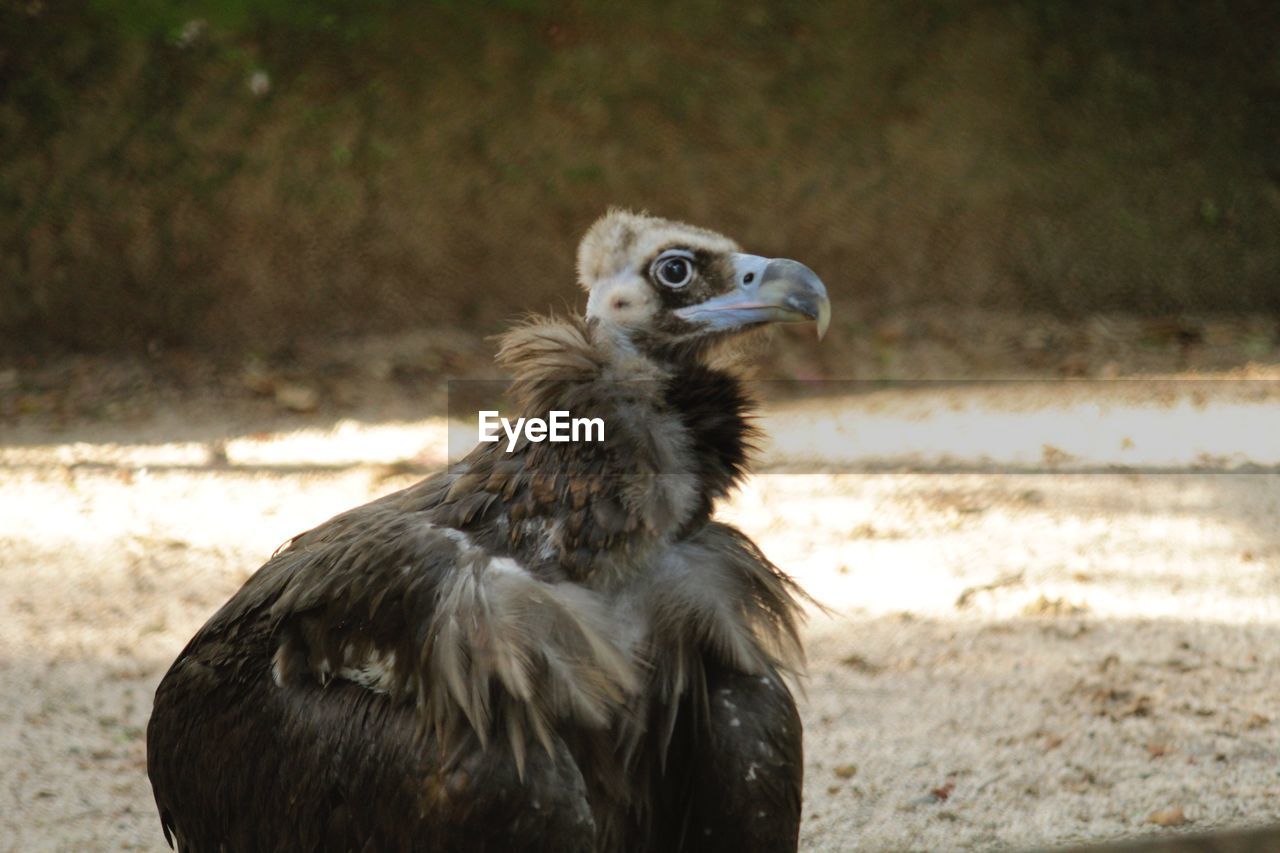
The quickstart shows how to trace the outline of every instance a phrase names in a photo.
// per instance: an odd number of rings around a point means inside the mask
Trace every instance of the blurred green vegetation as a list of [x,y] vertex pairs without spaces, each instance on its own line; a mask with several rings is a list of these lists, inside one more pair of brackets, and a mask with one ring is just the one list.
[[755,252],[797,255],[819,271],[842,300],[866,313],[929,302],[1002,305],[1065,313],[1280,310],[1280,7],[1270,0],[1228,2],[1013,0],[792,3],[776,0],[617,3],[289,0],[27,0],[0,6],[0,335],[5,349],[189,346],[229,352],[282,350],[300,338],[455,322],[491,327],[518,313],[573,301],[572,262],[577,235],[610,203],[719,227]]

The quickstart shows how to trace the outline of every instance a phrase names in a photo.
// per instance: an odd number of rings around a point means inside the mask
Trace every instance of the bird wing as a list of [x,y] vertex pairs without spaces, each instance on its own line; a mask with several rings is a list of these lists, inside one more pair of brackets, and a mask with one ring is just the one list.
[[646,652],[653,674],[653,691],[662,715],[652,723],[658,736],[659,754],[666,755],[684,695],[691,694],[695,716],[702,722],[707,718],[707,667],[753,676],[784,674],[797,675],[805,668],[799,629],[804,617],[802,602],[810,600],[788,575],[775,566],[745,534],[728,524],[711,521],[686,538],[673,544],[659,556],[645,582],[644,596],[650,631]]
[[442,744],[459,743],[469,728],[485,744],[500,726],[521,769],[529,742],[535,741],[551,752],[553,726],[564,719],[597,729],[606,729],[640,685],[633,653],[616,641],[609,604],[581,585],[540,579],[511,557],[496,553],[466,532],[434,522],[434,510],[449,484],[446,476],[342,514],[293,540],[270,560],[204,629],[235,624],[253,612],[270,621],[273,637],[271,675],[282,689],[303,680],[351,682],[417,707],[424,726],[433,728]]

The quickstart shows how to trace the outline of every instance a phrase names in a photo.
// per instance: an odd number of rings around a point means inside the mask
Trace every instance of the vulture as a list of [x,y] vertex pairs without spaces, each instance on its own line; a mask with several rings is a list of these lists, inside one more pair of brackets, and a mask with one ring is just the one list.
[[480,442],[470,454],[422,482],[336,516],[288,541],[198,630],[159,683],[147,732],[147,768],[166,839],[180,851],[791,851],[797,849],[802,795],[802,728],[789,683],[804,663],[799,636],[805,593],[741,531],[713,517],[714,505],[743,478],[753,442],[752,402],[730,357],[740,336],[776,321],[815,321],[821,337],[831,311],[823,282],[801,262],[750,255],[716,232],[642,214],[612,209],[588,230],[577,253],[579,278],[588,295],[584,314],[525,321],[502,337],[497,361],[510,375],[511,411],[532,419],[559,411],[604,422],[590,441],[550,441],[526,430],[512,441]]

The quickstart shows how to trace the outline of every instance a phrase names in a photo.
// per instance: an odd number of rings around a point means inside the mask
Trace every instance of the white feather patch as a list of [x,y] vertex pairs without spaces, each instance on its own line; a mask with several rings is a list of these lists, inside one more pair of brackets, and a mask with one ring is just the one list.
[[338,671],[338,677],[374,691],[385,693],[390,692],[395,682],[394,678],[396,655],[394,650],[386,652],[371,648],[364,656],[358,657],[349,648],[344,651],[343,665]]
[[510,744],[519,766],[523,766],[527,738],[531,735],[551,754],[551,731],[557,720],[568,719],[594,728],[606,728],[640,686],[634,660],[610,636],[613,625],[607,608],[595,593],[572,583],[549,583],[539,580],[510,558],[498,557],[454,573],[440,590],[437,624],[422,664],[433,677],[422,681],[420,699],[439,730],[453,729],[459,712],[482,741],[488,740],[495,709],[491,707],[491,686],[497,683]]

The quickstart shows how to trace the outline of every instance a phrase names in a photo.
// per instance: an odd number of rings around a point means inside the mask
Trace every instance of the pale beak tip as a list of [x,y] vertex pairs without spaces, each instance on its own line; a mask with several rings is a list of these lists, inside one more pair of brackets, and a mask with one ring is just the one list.
[[831,318],[831,307],[829,301],[823,299],[820,305],[816,325],[817,333],[817,337],[820,342],[823,339],[829,327]]

